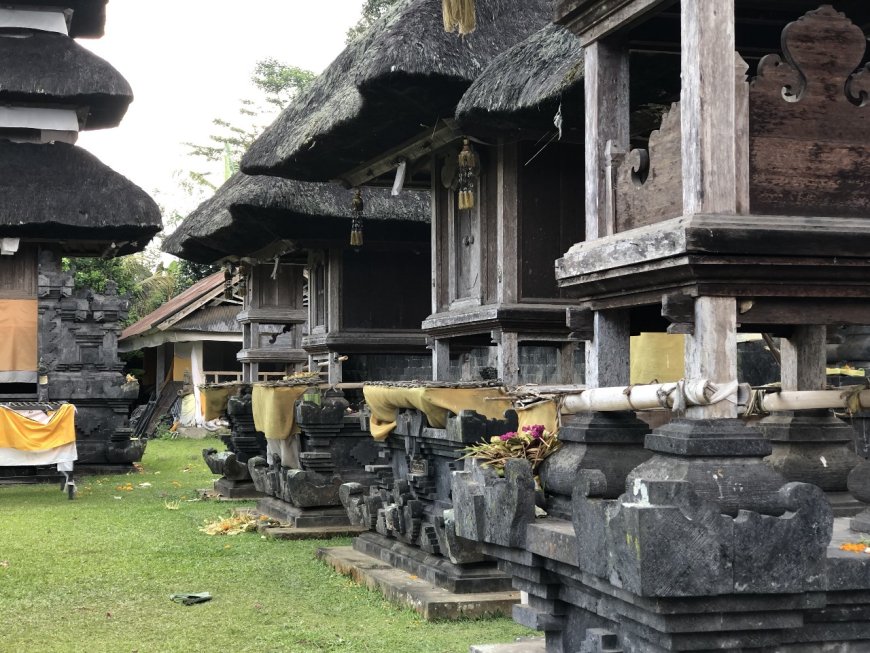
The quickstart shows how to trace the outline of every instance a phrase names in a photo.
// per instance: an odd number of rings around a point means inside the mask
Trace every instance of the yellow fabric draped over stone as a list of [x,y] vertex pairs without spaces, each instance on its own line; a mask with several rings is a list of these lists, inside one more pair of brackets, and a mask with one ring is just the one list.
[[252,393],[252,406],[255,428],[264,434],[266,438],[280,440],[286,439],[298,432],[298,427],[295,423],[295,403],[304,393],[307,387],[303,385],[295,386],[268,386],[254,385]]
[[640,335],[631,337],[630,350],[630,384],[647,384],[656,381],[662,383],[679,381],[685,377],[685,337],[681,335],[675,335],[660,333],[641,333]]
[[200,389],[201,396],[205,421],[210,421],[221,417],[226,411],[228,400],[229,397],[238,394],[240,385],[234,384],[233,385],[202,387]]
[[37,369],[38,356],[37,351],[37,337],[38,305],[36,299],[13,300],[7,299],[0,299],[0,372],[26,371],[34,373]]
[[72,404],[64,404],[52,415],[48,423],[44,424],[19,414],[8,408],[0,407],[0,449],[5,448],[14,449],[22,451],[45,451],[73,443],[76,439],[74,416],[76,411]]
[[[399,409],[417,409],[424,413],[430,426],[436,428],[446,428],[448,414],[458,414],[463,410],[473,410],[489,419],[503,419],[505,411],[512,408],[512,400],[502,388],[461,388],[395,387],[366,385],[363,390],[365,399],[371,411],[370,431],[375,440],[384,441],[395,428]],[[545,402],[527,410],[518,411],[520,426],[542,424],[553,433],[557,427],[556,403]]]

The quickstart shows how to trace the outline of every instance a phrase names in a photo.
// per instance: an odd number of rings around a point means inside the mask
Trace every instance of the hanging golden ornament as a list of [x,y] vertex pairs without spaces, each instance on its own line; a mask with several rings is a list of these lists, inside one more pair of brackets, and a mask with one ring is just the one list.
[[356,189],[352,202],[353,217],[352,218],[352,225],[350,237],[350,245],[357,248],[363,246],[363,218],[364,204],[360,189]]
[[444,28],[446,32],[457,32],[461,35],[465,35],[474,31],[476,27],[476,23],[475,0],[442,0],[442,5]]
[[458,208],[461,210],[472,209],[475,205],[475,198],[474,194],[475,186],[475,179],[479,163],[478,158],[472,147],[468,138],[463,139],[463,146],[458,158]]

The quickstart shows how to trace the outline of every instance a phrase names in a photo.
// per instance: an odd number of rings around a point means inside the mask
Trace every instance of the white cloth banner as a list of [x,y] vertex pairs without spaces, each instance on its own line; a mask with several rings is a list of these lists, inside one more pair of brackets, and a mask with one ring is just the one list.
[[41,466],[62,463],[69,463],[77,461],[77,452],[76,443],[72,443],[43,451],[27,451],[0,447],[0,466]]

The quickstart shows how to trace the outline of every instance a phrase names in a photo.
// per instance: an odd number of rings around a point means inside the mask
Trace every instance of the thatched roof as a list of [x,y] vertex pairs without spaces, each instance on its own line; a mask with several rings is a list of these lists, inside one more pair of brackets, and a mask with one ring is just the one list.
[[18,37],[0,34],[0,98],[1,103],[25,103],[50,104],[88,108],[84,129],[97,129],[118,126],[134,96],[130,86],[118,71],[105,61],[62,34],[42,32],[34,32]]
[[[169,253],[197,262],[209,263],[228,256],[243,256],[257,251],[277,240],[312,241],[347,240],[350,229],[353,192],[333,183],[313,183],[237,173],[209,199],[192,212],[163,244],[163,249]],[[429,192],[405,190],[397,197],[391,197],[388,189],[365,188],[363,192],[365,207],[363,214],[367,222],[366,238],[370,240],[412,238],[428,240],[431,216]]]
[[141,250],[161,228],[160,210],[154,201],[140,188],[102,163],[87,151],[65,143],[43,144],[15,143],[0,139],[0,236],[113,243],[119,246],[115,254],[125,254]]
[[249,149],[241,164],[247,174],[270,174],[312,181],[326,181],[337,177],[434,126],[439,119],[452,117],[461,96],[492,58],[550,22],[551,0],[477,0],[477,30],[465,38],[444,31],[441,0],[403,0],[379,20],[368,33],[347,47],[323,73],[278,118]]
[[553,120],[561,104],[564,133],[582,139],[584,128],[584,81],[583,52],[578,38],[565,27],[548,25],[525,40],[502,53],[491,62],[469,88],[457,106],[456,117],[463,130],[480,131],[496,131],[525,130],[544,131],[555,129]]
[[28,6],[57,8],[55,7],[71,8],[73,12],[70,28],[70,36],[74,38],[97,38],[103,36],[106,17],[106,6],[108,0],[9,0],[5,3],[21,7]]

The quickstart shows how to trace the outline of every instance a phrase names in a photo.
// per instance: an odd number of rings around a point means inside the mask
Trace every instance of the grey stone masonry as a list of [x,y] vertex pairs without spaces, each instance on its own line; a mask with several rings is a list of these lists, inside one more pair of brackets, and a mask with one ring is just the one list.
[[118,295],[116,283],[108,280],[105,295],[83,290],[75,291],[72,273],[62,270],[60,254],[49,249],[41,249],[39,258],[38,297],[40,358],[48,379],[48,399],[52,401],[67,401],[77,406],[76,424],[79,465],[128,465],[141,459],[145,443],[131,439],[128,417],[129,407],[138,394],[138,384],[126,384],[117,349],[118,337],[129,307],[128,299]]

